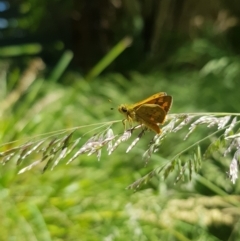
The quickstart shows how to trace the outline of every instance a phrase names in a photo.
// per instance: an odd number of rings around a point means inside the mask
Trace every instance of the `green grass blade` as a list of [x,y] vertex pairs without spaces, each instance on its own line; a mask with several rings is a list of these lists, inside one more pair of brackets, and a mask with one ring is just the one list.
[[49,79],[51,79],[51,81],[56,82],[60,77],[66,69],[69,64],[71,61],[73,57],[73,55],[72,51],[68,51],[70,50],[66,51],[65,51],[59,61],[54,69],[51,74]]
[[97,63],[95,67],[93,67],[87,75],[86,78],[87,81],[91,80],[96,77],[108,66],[124,51],[127,47],[129,47],[132,41],[133,40],[129,37],[125,37],[125,38],[121,40],[118,44],[114,46],[110,52],[106,55]]

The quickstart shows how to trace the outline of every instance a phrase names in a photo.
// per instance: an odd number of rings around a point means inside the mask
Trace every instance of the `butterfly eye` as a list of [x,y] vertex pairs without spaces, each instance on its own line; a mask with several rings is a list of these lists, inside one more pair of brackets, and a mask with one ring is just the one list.
[[122,112],[126,113],[127,112],[127,108],[126,107],[122,107],[121,110]]

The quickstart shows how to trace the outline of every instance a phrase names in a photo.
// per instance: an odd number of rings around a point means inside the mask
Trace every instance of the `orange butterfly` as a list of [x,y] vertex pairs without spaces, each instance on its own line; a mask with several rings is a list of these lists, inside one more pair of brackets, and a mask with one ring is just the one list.
[[172,96],[166,95],[168,94],[164,92],[160,92],[158,93],[153,95],[144,100],[137,103],[136,104],[128,105],[123,104],[118,107],[119,112],[125,115],[126,117],[127,118],[123,120],[123,123],[126,129],[126,124],[127,120],[130,124],[130,127],[134,121],[144,125],[148,128],[154,131],[159,134],[162,132],[157,124],[163,124],[165,120],[167,114],[172,104]]

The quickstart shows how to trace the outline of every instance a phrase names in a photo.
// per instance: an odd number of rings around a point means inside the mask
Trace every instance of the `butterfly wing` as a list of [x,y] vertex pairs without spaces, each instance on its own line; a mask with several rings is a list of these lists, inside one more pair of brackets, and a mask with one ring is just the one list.
[[165,110],[158,105],[154,104],[144,104],[146,105],[141,105],[136,111],[136,117],[139,118],[148,122],[160,123],[161,125],[164,121],[166,116],[166,114]]
[[163,92],[159,92],[159,93],[153,95],[145,99],[134,104],[133,103],[133,108],[136,107],[137,107],[144,104],[148,103],[150,104],[154,104],[156,99],[158,99],[158,98],[163,96],[167,96],[167,93]]
[[172,96],[166,95],[167,96],[160,97],[158,100],[155,104],[157,104],[161,106],[167,114],[170,109],[172,104]]
[[172,96],[167,95],[167,93],[163,92],[159,92],[161,93],[158,93],[149,97],[146,99],[137,103],[130,107],[134,109],[141,107],[139,106],[141,106],[145,104],[154,104],[158,105],[162,107],[166,113],[168,112],[172,104]]
[[136,111],[136,117],[137,121],[145,125],[151,129],[158,133],[160,133],[160,129],[157,123],[161,123],[160,124],[164,123],[165,117],[166,117],[166,113],[165,110],[158,105],[156,104],[144,104],[146,105],[141,105]]

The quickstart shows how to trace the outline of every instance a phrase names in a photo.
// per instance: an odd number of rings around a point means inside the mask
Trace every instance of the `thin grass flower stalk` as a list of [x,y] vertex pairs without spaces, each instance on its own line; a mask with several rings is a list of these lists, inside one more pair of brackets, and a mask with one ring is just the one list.
[[[238,177],[238,172],[240,157],[240,132],[239,128],[240,122],[238,113],[191,113],[187,114],[169,114],[167,120],[160,133],[153,136],[142,156],[143,163],[148,164],[153,154],[158,152],[161,145],[171,132],[175,134],[184,128],[189,128],[182,140],[186,140],[193,132],[197,131],[199,126],[204,126],[210,130],[208,135],[189,146],[146,175],[127,187],[131,189],[137,189],[143,184],[148,182],[152,177],[161,175],[165,180],[171,173],[176,172],[175,184],[187,177],[190,181],[194,173],[200,169],[203,160],[210,157],[216,151],[221,152],[222,156],[232,155],[232,160],[229,164],[228,176],[232,183],[235,183]],[[138,132],[137,137],[131,141],[125,153],[132,151],[139,142],[147,135],[152,134],[146,127],[139,125],[127,130],[121,134],[115,134],[112,128],[113,122],[94,129],[93,131],[99,130],[81,145],[81,142],[84,136],[78,136],[77,133],[78,128],[73,128],[72,131],[64,130],[49,135],[39,140],[30,140],[25,143],[0,152],[0,162],[4,165],[15,158],[17,165],[23,165],[28,156],[35,155],[40,157],[28,165],[19,170],[19,174],[23,173],[44,162],[43,173],[51,166],[52,171],[62,160],[69,164],[84,154],[88,156],[95,154],[99,162],[100,160],[102,151],[105,147],[107,154],[111,155],[121,143],[129,141],[134,136],[133,132]],[[201,153],[201,144],[206,140],[215,137],[204,153]],[[191,150],[192,154],[190,158],[185,159],[184,154]],[[2,150],[6,145],[2,145]],[[214,131],[211,129],[217,127]]]

